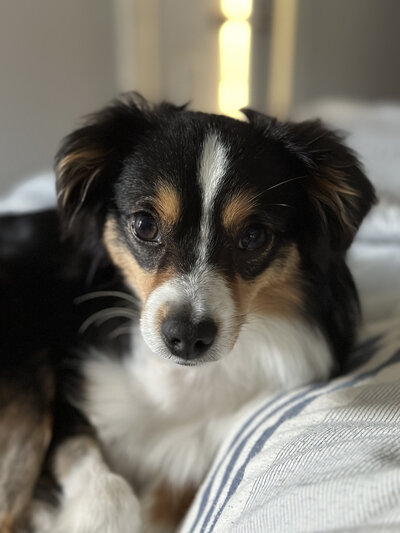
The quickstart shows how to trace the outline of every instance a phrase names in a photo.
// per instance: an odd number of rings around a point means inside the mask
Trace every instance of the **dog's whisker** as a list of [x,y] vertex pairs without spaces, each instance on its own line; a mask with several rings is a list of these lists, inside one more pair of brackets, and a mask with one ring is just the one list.
[[266,204],[267,206],[271,206],[286,207],[294,209],[297,209],[293,206],[288,204],[282,203],[274,203],[270,204]]
[[328,132],[324,131],[323,132],[312,139],[310,140],[308,144],[313,144],[319,140],[327,136]]
[[[293,181],[302,179],[307,178],[307,175],[302,175],[293,178],[289,178],[278,183],[270,187],[265,190],[263,190],[258,193],[251,196],[251,200],[253,201],[262,196],[267,192],[275,188],[277,188],[285,184]],[[267,204],[270,205],[281,205],[279,204]]]
[[262,192],[264,193],[276,188],[282,186],[287,183],[298,180],[303,179],[307,177],[306,175],[301,175],[303,176],[299,176],[287,179],[276,184],[268,188],[264,191]]
[[123,335],[130,335],[132,332],[132,328],[129,326],[121,326],[117,328],[115,328],[115,329],[109,336],[110,339],[115,339],[120,336]]
[[74,303],[79,304],[92,299],[103,297],[116,297],[127,300],[135,305],[139,304],[139,299],[133,295],[121,291],[107,290],[100,291],[95,291],[87,293],[75,298]]
[[115,318],[127,318],[132,320],[137,318],[137,315],[133,311],[126,308],[118,307],[112,307],[98,311],[94,313],[85,320],[79,329],[80,334],[84,333],[90,326],[97,322],[101,324],[110,319]]

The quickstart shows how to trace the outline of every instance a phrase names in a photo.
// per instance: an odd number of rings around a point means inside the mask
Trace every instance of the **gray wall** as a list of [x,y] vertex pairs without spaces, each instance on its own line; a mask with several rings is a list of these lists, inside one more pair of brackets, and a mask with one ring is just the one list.
[[400,7],[400,0],[299,0],[294,85],[294,106],[320,97],[339,96],[369,100],[400,100],[400,39],[399,35]]
[[15,183],[28,176],[51,168],[54,154],[61,138],[74,126],[81,115],[97,108],[116,93],[113,23],[113,6],[111,0],[0,0],[0,194],[5,192]]
[[[218,54],[219,3],[214,0],[83,0],[0,0],[0,194],[6,192],[13,184],[39,172],[51,169],[53,157],[61,138],[76,125],[79,117],[101,106],[121,89],[138,89],[151,99],[165,98],[179,104],[191,99],[193,108],[215,111],[217,106]],[[294,110],[303,103],[322,97],[340,96],[373,100],[400,99],[400,42],[398,25],[400,18],[400,0],[299,0],[293,98]],[[256,14],[260,48],[255,79],[259,82],[257,98],[252,94],[255,105],[261,109],[266,90],[269,28],[272,0],[255,0],[255,8],[264,7]],[[264,75],[260,76],[261,67],[265,67]]]
[[192,109],[197,109],[208,112],[218,112],[217,95],[219,68],[218,45],[218,35],[221,19],[219,8],[219,3],[214,0],[158,0],[159,10],[160,81],[161,97],[176,104],[184,104],[190,102]]

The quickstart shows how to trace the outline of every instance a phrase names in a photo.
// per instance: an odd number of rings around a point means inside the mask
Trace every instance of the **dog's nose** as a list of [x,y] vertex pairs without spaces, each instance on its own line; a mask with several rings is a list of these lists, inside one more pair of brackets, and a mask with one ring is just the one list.
[[210,348],[214,341],[217,333],[217,327],[214,321],[210,319],[205,319],[197,323],[192,321],[186,316],[172,315],[165,318],[162,324],[161,331],[164,342],[172,354],[187,360],[192,360],[200,356]]

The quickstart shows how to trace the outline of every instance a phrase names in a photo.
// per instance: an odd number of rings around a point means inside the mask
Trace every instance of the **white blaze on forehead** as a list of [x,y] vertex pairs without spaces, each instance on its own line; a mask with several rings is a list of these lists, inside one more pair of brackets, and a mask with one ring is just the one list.
[[199,179],[202,191],[203,200],[199,255],[200,262],[204,261],[206,257],[207,246],[210,237],[211,221],[211,211],[214,200],[218,193],[223,178],[226,172],[228,164],[228,150],[222,143],[215,132],[207,136],[203,144],[203,148],[200,160]]
[[208,135],[204,141],[200,164],[200,181],[203,193],[203,204],[206,208],[211,203],[215,197],[222,179],[226,171],[227,163],[227,149],[220,141],[217,134],[213,133]]

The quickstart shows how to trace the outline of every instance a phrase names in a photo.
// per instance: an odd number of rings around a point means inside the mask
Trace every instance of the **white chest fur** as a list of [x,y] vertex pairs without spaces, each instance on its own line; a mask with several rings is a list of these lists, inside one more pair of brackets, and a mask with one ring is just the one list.
[[85,365],[86,387],[86,400],[81,407],[97,430],[112,468],[138,486],[159,478],[179,486],[201,482],[221,441],[242,407],[262,392],[268,394],[327,378],[331,369],[331,357],[325,341],[319,331],[302,322],[252,317],[242,330],[232,352],[219,361],[196,367],[180,367],[153,354],[147,347],[138,331],[134,332],[135,341],[132,355],[120,362],[109,359],[103,354],[95,353]]

